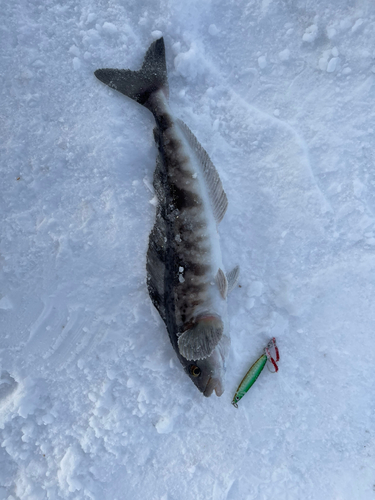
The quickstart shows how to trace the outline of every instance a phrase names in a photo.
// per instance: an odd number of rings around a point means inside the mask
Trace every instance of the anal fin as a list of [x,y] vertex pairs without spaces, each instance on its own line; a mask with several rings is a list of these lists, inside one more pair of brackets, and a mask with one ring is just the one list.
[[226,276],[224,272],[219,267],[216,277],[216,282],[218,286],[220,293],[224,300],[226,298],[228,294],[228,281]]
[[228,290],[228,296],[237,284],[239,279],[240,269],[238,265],[237,264],[228,274],[227,272]]

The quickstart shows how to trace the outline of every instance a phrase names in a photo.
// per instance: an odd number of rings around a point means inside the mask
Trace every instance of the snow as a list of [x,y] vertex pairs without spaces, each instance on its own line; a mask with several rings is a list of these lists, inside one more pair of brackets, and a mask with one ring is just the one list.
[[288,61],[290,57],[290,50],[288,49],[282,50],[284,51],[279,52],[279,57],[281,61]]
[[[93,3],[86,0],[42,2],[3,2],[2,15],[0,128],[2,157],[0,267],[0,499],[191,500],[312,499],[369,500],[375,498],[374,425],[375,215],[374,129],[375,117],[375,6],[370,2],[317,2],[312,0],[247,2],[218,1]],[[240,282],[228,300],[232,345],[227,364],[226,390],[222,397],[203,398],[182,370],[157,312],[152,307],[146,291],[145,263],[147,243],[155,212],[151,186],[156,153],[152,135],[153,121],[148,111],[97,82],[92,72],[99,67],[138,68],[150,43],[161,35],[165,37],[171,106],[202,142],[220,173],[230,206],[219,228],[226,270],[241,264]],[[281,356],[279,373],[264,372],[235,410],[230,403],[239,382],[272,336],[277,338]]]
[[306,29],[304,34],[302,38],[303,40],[304,41],[310,43],[314,42],[317,37],[318,33],[318,26],[314,24],[313,24]]
[[258,59],[258,64],[260,69],[264,69],[267,65],[267,60],[265,56],[260,56]]
[[335,71],[339,62],[339,58],[338,57],[334,57],[330,59],[327,65],[327,72],[331,73]]

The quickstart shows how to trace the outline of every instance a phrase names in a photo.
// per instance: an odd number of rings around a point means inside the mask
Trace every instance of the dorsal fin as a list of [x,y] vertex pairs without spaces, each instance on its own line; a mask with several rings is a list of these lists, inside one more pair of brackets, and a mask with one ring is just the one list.
[[223,218],[228,205],[227,197],[225,193],[218,173],[207,153],[189,128],[183,121],[178,119],[176,120],[193,151],[202,168],[202,172],[205,180],[211,203],[216,222],[219,223]]

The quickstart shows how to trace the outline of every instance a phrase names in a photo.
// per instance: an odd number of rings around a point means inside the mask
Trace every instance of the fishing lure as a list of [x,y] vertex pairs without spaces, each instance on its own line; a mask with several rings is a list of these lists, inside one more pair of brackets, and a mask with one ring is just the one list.
[[[264,354],[253,364],[241,382],[233,398],[232,404],[238,409],[238,402],[245,395],[255,382],[264,368],[268,360],[272,365],[274,369],[272,373],[276,373],[278,371],[278,367],[276,363],[279,361],[280,357],[278,348],[276,344],[276,339],[273,337],[264,350]],[[274,349],[276,358],[275,360],[271,354],[272,347]]]

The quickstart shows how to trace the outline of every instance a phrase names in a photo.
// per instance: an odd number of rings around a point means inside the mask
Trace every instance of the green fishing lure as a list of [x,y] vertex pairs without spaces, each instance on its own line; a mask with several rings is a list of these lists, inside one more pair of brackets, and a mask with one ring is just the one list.
[[[279,360],[279,351],[276,344],[276,339],[273,337],[264,350],[266,352],[253,364],[241,382],[233,398],[232,404],[238,409],[238,403],[253,385],[259,376],[268,361],[272,364],[274,368],[274,372],[279,371],[276,362],[280,361]],[[276,360],[272,357],[270,352],[270,348],[274,348]]]

